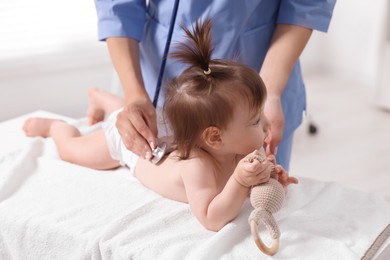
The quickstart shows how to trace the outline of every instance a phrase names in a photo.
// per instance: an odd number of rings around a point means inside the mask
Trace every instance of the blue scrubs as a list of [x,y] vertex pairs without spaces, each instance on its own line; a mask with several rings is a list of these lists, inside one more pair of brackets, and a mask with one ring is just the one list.
[[[259,72],[269,46],[276,24],[292,24],[326,32],[329,25],[336,0],[249,0],[245,1],[229,0],[181,0],[176,19],[176,26],[172,38],[172,44],[182,41],[184,36],[183,32],[179,26],[183,25],[189,27],[199,18],[213,18],[212,30],[214,51],[213,58],[235,59],[254,68]],[[130,37],[140,42],[141,65],[144,82],[149,96],[153,99],[159,70],[167,36],[174,2],[173,0],[150,0],[147,6],[145,0],[95,0],[98,19],[99,40],[104,40],[109,37]],[[278,149],[277,161],[287,169],[289,164],[293,132],[301,123],[303,113],[306,107],[306,99],[304,85],[302,78],[300,65],[298,60],[293,69],[282,96],[282,102],[285,119],[285,123],[283,140]],[[164,76],[163,83],[168,81],[182,72],[185,67],[180,64],[168,58]],[[159,101],[160,107],[163,102],[164,93],[162,91]]]

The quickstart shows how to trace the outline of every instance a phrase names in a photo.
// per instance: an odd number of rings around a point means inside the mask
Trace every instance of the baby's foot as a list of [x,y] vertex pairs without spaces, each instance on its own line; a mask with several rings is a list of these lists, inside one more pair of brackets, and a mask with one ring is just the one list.
[[88,92],[89,100],[89,106],[87,112],[88,123],[89,125],[93,125],[99,122],[104,120],[105,113],[102,107],[100,107],[96,97],[97,93],[101,90],[94,88],[89,88]]
[[26,136],[33,137],[40,136],[45,138],[50,136],[50,129],[53,123],[56,122],[64,122],[63,120],[46,118],[32,117],[33,118],[28,118],[25,122],[23,126],[23,131],[25,132]]

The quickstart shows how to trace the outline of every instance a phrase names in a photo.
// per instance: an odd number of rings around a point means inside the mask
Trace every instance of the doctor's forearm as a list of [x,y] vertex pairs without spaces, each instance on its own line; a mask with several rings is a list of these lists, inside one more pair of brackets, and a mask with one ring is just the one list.
[[130,38],[122,38],[118,37],[116,38],[108,38],[107,43],[111,59],[120,80],[123,90],[126,103],[127,102],[132,99],[140,95],[147,95],[145,90],[142,76],[141,72],[139,56],[139,49],[138,42]]
[[312,29],[302,27],[293,25],[278,24],[273,36],[270,47],[267,53],[261,69],[260,74],[267,88],[267,93],[268,97],[275,97],[280,98],[293,68],[295,64],[305,47],[312,33]]

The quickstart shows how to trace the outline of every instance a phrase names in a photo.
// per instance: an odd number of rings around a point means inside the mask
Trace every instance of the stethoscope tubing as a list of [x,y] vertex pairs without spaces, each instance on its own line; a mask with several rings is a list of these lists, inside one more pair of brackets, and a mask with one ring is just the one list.
[[153,101],[153,104],[156,109],[161,89],[162,80],[166,64],[167,57],[169,52],[169,50],[171,43],[172,36],[175,24],[176,17],[179,4],[179,0],[175,0],[175,1],[172,13],[170,24],[168,33],[165,47],[161,64],[159,73]]

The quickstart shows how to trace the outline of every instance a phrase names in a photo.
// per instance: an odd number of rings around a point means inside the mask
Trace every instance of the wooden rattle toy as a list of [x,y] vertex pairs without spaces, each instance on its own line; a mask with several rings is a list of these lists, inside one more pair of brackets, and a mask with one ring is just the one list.
[[[271,176],[268,182],[252,187],[250,198],[251,203],[254,208],[250,215],[248,220],[251,228],[251,232],[257,246],[262,252],[268,255],[274,255],[278,250],[279,246],[280,230],[272,214],[276,212],[281,208],[285,198],[285,190],[278,180],[278,176],[274,168],[271,172]],[[258,226],[263,223],[272,237],[272,243],[269,248],[261,239],[258,232]],[[261,163],[265,161],[266,157],[264,149],[259,150],[259,154],[248,156],[247,160],[251,162],[255,159],[259,160]]]

